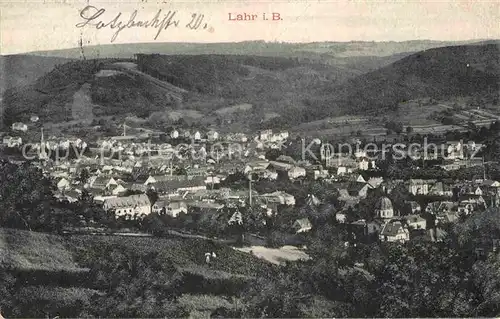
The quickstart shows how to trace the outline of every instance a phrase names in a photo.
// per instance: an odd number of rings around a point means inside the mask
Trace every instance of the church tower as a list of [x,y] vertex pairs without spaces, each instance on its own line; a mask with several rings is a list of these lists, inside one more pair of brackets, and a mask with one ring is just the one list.
[[47,156],[45,148],[46,146],[44,141],[44,137],[43,126],[41,129],[40,152],[39,153],[39,157],[41,160],[45,160],[48,158],[48,154]]

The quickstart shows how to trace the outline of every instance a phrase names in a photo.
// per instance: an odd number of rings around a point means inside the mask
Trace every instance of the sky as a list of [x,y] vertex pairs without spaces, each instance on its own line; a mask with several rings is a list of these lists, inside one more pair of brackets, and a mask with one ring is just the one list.
[[[137,10],[135,21],[152,20],[158,10],[176,12],[174,17],[180,21],[178,27],[171,27],[161,32],[155,41],[154,38],[158,30],[153,28],[126,28],[120,32],[113,43],[176,42],[236,42],[250,40],[289,42],[350,41],[398,41],[427,39],[453,41],[479,39],[500,39],[500,1],[458,0],[328,0],[293,0],[279,1],[257,0],[197,0],[141,0],[104,1],[48,0],[0,0],[0,51],[1,55],[77,47],[81,40],[84,45],[110,44],[116,30],[108,27],[97,29],[94,24],[79,28],[75,26],[85,21],[79,14],[88,5],[94,7],[86,12],[86,17],[90,17],[100,9],[106,10],[94,22],[102,21],[107,24],[121,12],[120,20],[126,25],[133,12]],[[185,27],[193,13],[204,14],[204,20],[199,30],[193,30]],[[229,13],[233,18],[242,13],[257,14],[258,18],[254,21],[229,21]],[[272,12],[280,13],[281,20],[271,21]],[[264,12],[270,20],[261,19]]]

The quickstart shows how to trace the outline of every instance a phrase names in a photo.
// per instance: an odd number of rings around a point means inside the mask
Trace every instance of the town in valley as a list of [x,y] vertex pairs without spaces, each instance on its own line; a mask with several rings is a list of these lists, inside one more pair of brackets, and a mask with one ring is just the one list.
[[[284,44],[280,54],[189,54],[137,53],[132,56],[101,56],[87,59],[25,56],[51,66],[25,87],[9,87],[2,93],[5,106],[0,136],[0,249],[4,271],[0,283],[0,312],[6,317],[336,317],[450,317],[495,316],[499,314],[500,256],[500,126],[498,43],[419,44],[418,53],[394,50],[392,56],[344,58],[324,55],[330,44]],[[228,13],[230,21],[274,20],[279,14]],[[360,50],[356,42],[336,51]],[[255,45],[260,53],[263,43],[248,43],[245,50]]]

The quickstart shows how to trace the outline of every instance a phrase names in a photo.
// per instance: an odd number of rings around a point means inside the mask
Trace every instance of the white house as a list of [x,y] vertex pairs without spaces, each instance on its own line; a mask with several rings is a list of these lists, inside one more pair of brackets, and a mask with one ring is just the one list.
[[198,131],[197,130],[194,134],[193,138],[195,139],[193,140],[201,140],[201,133]]
[[114,210],[116,216],[119,217],[124,216],[128,219],[137,218],[142,218],[147,215],[151,214],[151,204],[149,199],[147,195],[143,194],[134,195],[123,197],[110,198],[105,200],[103,206],[105,210]]
[[217,185],[221,183],[220,177],[216,176],[207,176],[205,180],[205,184],[210,185]]
[[115,186],[111,186],[112,189],[111,192],[114,195],[118,195],[123,193],[128,190],[123,186],[124,185],[119,184]]
[[370,163],[366,158],[362,158],[358,163],[358,169],[363,170],[368,170],[370,165]]
[[242,225],[243,223],[243,217],[240,211],[236,211],[236,212],[232,214],[228,222],[229,225],[233,225],[237,224],[238,225]]
[[415,195],[419,194],[420,195],[425,195],[429,194],[430,182],[425,180],[419,179],[410,179],[409,184],[409,192]]
[[170,136],[172,139],[176,139],[179,138],[179,131],[178,131],[174,129],[170,134]]
[[22,138],[20,137],[15,137],[5,136],[3,139],[3,144],[8,147],[17,147],[22,145]]
[[294,179],[301,177],[305,177],[306,176],[306,172],[305,168],[297,166],[295,166],[289,170],[288,173],[289,178]]
[[267,129],[269,130],[262,130],[259,135],[259,139],[262,141],[267,141],[271,139],[273,133],[271,129]]
[[479,186],[475,189],[474,194],[480,196],[484,195],[483,194],[483,191]]
[[168,215],[173,217],[177,217],[180,213],[187,213],[187,205],[185,201],[181,201],[175,200],[176,201],[164,200],[159,200],[152,206],[152,211],[156,213],[164,213]]
[[260,195],[260,197],[269,201],[269,202],[273,202],[278,203],[284,205],[294,206],[296,202],[294,196],[285,192],[281,191],[274,191],[276,192]]
[[70,182],[65,178],[61,178],[57,184],[57,188],[60,190],[68,189],[70,186]]
[[28,129],[27,125],[21,122],[17,122],[12,124],[12,130],[15,131],[21,131],[26,132]]

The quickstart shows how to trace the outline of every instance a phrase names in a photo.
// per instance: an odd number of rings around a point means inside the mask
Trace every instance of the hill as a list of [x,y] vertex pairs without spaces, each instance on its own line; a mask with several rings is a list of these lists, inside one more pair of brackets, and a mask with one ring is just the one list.
[[[0,304],[3,316],[16,317],[43,317],[47,316],[76,317],[115,316],[126,317],[186,317],[191,313],[206,316],[219,307],[231,308],[237,294],[250,282],[259,277],[269,276],[277,268],[271,264],[229,247],[199,239],[177,239],[82,235],[64,236],[0,228],[0,266]],[[210,264],[205,264],[205,252],[213,252],[217,255]]]
[[[381,114],[385,110],[397,108],[398,104],[409,100],[421,98],[446,99],[459,96],[474,96],[479,94],[491,96],[498,98],[500,70],[500,47],[494,44],[484,44],[486,45],[455,46],[428,50],[413,54],[387,66],[352,79],[335,88],[335,95],[326,101],[335,104],[345,112]],[[328,91],[323,91],[323,96],[327,95]]]
[[26,121],[30,114],[38,114],[42,120],[56,122],[84,120],[75,116],[75,108],[81,108],[82,96],[86,95],[87,113],[92,117],[136,115],[145,118],[157,112],[170,112],[177,109],[194,109],[206,115],[220,108],[242,103],[254,104],[257,111],[248,123],[258,123],[268,111],[282,113],[294,108],[300,112],[305,109],[304,99],[312,98],[317,90],[326,84],[339,82],[360,73],[345,68],[306,62],[292,58],[233,55],[147,55],[138,54],[137,60],[111,59],[102,59],[74,61],[58,66],[31,85],[7,90],[3,97],[6,108],[4,121],[6,125],[18,120]]
[[[235,125],[244,129],[256,129],[266,126],[290,126],[327,117],[370,112],[382,116],[396,109],[401,102],[422,98],[445,100],[453,97],[485,95],[495,100],[498,90],[498,76],[499,46],[488,41],[481,45],[466,45],[434,48],[411,54],[399,50],[443,44],[439,42],[416,41],[405,43],[350,43],[282,44],[259,42],[247,42],[236,44],[162,44],[132,45],[127,50],[155,50],[171,52],[214,52],[224,50],[235,53],[242,51],[253,52],[262,49],[257,55],[197,54],[135,54],[133,58],[78,60],[59,65],[30,85],[8,89],[3,96],[4,124],[27,120],[30,114],[37,113],[44,122],[89,122],[113,116],[120,120],[128,116],[139,116],[156,128],[172,125],[171,113],[182,114],[187,110],[203,115],[194,120],[202,125],[218,123],[227,128]],[[241,104],[251,104],[253,109],[224,114],[217,110]],[[114,53],[119,47],[103,46],[102,52]],[[291,51],[277,57],[284,48]],[[369,52],[382,56],[364,56]]]

